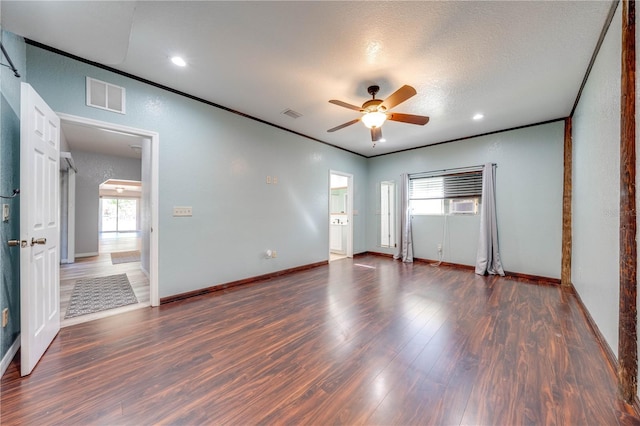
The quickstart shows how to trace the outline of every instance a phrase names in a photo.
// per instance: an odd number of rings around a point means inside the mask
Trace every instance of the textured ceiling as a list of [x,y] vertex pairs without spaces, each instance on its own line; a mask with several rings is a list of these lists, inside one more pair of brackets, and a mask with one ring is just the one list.
[[[366,156],[371,156],[454,139],[566,117],[570,113],[611,6],[610,1],[414,2],[243,2],[169,1],[147,2],[21,2],[2,1],[2,28],[39,42],[167,86]],[[368,130],[360,122],[331,134],[325,130],[359,117],[360,113],[328,103],[329,98],[360,105],[369,98],[366,88],[373,83],[381,87],[378,98],[384,98],[406,83],[416,88],[418,94],[392,111],[430,116],[430,122],[425,127],[388,121],[382,128],[386,141],[373,148]],[[182,55],[188,64],[184,69],[173,66],[168,57]],[[303,115],[296,120],[281,113],[289,108]],[[484,120],[471,120],[475,113],[484,113]]]

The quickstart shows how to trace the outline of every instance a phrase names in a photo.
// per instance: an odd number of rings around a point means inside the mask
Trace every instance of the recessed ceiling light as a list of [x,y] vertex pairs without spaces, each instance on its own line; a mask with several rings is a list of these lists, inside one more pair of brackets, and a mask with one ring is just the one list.
[[182,67],[186,66],[186,63],[183,58],[182,58],[178,56],[175,56],[171,58],[171,61],[176,65]]
[[484,115],[480,113],[478,113],[473,116],[474,121],[475,120],[480,120],[485,117],[484,116]]

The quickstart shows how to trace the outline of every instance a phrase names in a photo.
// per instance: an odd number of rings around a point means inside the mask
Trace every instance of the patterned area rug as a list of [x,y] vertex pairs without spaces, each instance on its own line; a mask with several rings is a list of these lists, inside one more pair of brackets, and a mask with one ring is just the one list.
[[136,262],[140,261],[140,253],[139,249],[134,251],[112,252],[111,257],[112,264],[118,264],[125,263]]
[[77,280],[72,293],[69,306],[65,315],[65,319],[72,318],[78,316],[138,303],[137,299],[125,273],[103,277]]

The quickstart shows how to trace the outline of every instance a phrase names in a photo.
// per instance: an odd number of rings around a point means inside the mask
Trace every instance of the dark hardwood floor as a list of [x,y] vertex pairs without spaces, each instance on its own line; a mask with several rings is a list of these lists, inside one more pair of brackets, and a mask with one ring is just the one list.
[[618,400],[615,375],[572,294],[556,286],[537,285],[498,277],[479,277],[468,271],[422,264],[404,264],[383,257],[369,256],[337,261],[321,267],[241,287],[63,328],[30,377],[20,379],[18,355],[1,380],[1,424],[43,425],[48,424],[321,424],[520,425],[524,424],[593,425],[639,424],[632,408]]

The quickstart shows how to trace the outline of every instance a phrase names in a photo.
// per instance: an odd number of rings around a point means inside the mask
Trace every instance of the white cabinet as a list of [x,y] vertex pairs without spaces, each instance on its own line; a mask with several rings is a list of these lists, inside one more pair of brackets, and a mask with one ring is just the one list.
[[330,226],[330,251],[336,253],[344,254],[346,249],[346,241],[345,236],[343,231],[344,225],[332,224]]

